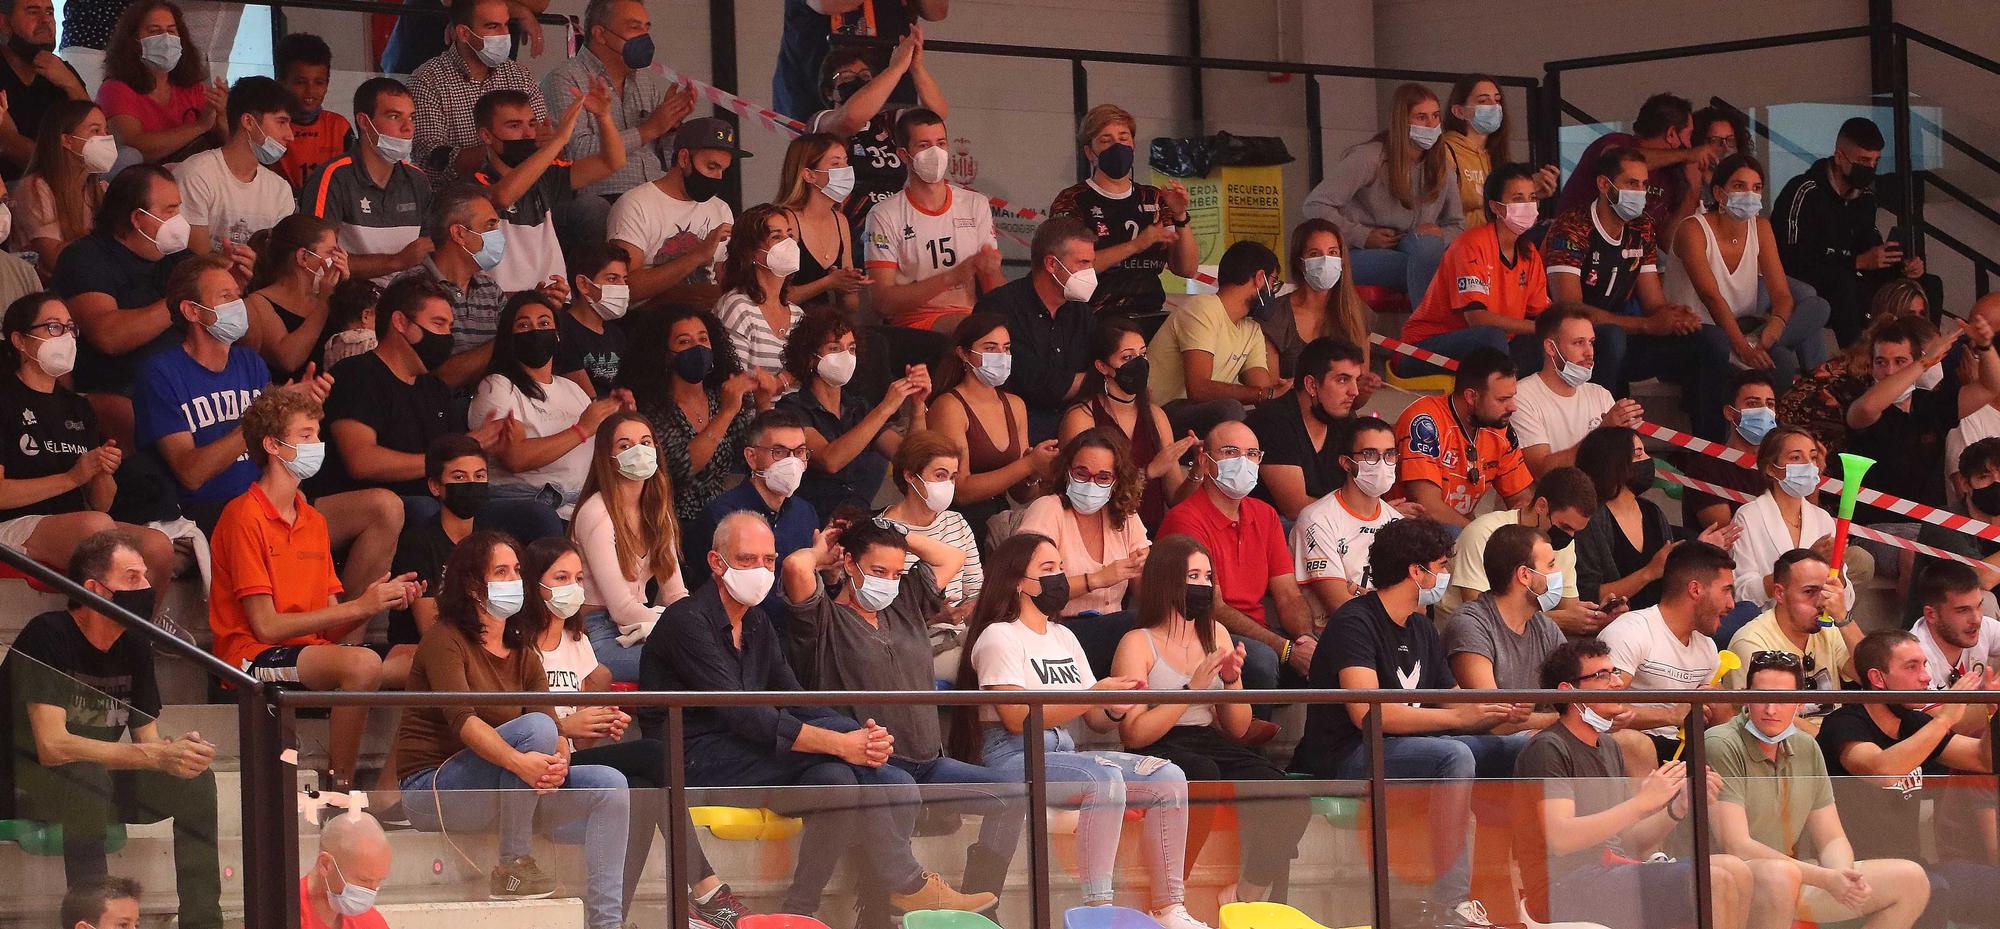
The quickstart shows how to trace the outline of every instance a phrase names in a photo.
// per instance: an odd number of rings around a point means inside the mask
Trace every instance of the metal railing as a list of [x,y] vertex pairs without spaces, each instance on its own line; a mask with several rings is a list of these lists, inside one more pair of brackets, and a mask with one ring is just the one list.
[[[282,717],[299,708],[485,706],[608,706],[666,708],[665,744],[669,822],[687,823],[689,787],[686,782],[685,713],[688,708],[884,705],[962,706],[1025,705],[1028,709],[1023,732],[1041,732],[1047,705],[1206,704],[1365,704],[1368,708],[1363,730],[1369,753],[1367,793],[1374,927],[1391,929],[1387,793],[1382,706],[1410,704],[1413,690],[1099,691],[685,692],[525,693],[422,693],[267,691]],[[1419,693],[1426,704],[1506,703],[1563,704],[1579,702],[1658,703],[1687,705],[1686,732],[1705,731],[1704,707],[1745,703],[1745,690],[1564,690],[1426,690]],[[1059,916],[1052,902],[1048,820],[1048,788],[1042,739],[1027,739],[1024,769],[1027,794],[1031,925],[1037,929],[1053,929]],[[1962,704],[2000,706],[2000,691],[1819,691],[1756,691],[1756,703]],[[1713,929],[1709,864],[1712,829],[1707,791],[1689,790],[1698,929]],[[691,907],[671,867],[668,874],[669,926],[687,925]],[[297,913],[290,910],[253,913],[249,925],[297,926]],[[692,834],[668,829],[668,862],[680,862]],[[1703,738],[1686,739],[1686,761],[1697,772],[1707,765]],[[287,831],[288,848],[296,848],[296,816],[289,805],[273,811]],[[2000,744],[2000,714],[1992,718],[1995,744]],[[283,906],[296,907],[297,897],[287,894]]]

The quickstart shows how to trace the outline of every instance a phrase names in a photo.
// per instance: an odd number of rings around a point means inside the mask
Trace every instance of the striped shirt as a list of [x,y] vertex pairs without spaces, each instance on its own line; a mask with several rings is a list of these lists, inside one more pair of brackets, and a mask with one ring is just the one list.
[[436,283],[453,302],[453,354],[460,354],[490,343],[497,335],[497,318],[507,296],[487,271],[475,271],[466,288],[461,289],[441,273],[430,256],[417,266],[395,277],[422,276]]
[[[393,164],[386,185],[376,186],[360,154],[352,150],[325,164],[308,177],[301,195],[300,210],[336,225],[338,245],[351,254],[366,255],[396,254],[418,237],[431,200],[431,186],[424,174],[406,161]],[[387,277],[376,280],[378,284],[387,284]]]
[[[629,72],[622,87],[613,81],[610,112],[627,154],[626,164],[607,178],[581,188],[583,194],[615,197],[636,186],[662,177],[665,172],[653,145],[642,141],[640,125],[662,104],[672,85],[661,72],[652,67]],[[551,112],[561,113],[586,92],[595,78],[610,79],[606,68],[587,47],[543,77],[542,90]],[[602,152],[603,142],[595,119],[579,119],[562,157],[576,162]]]
[[760,306],[753,302],[741,291],[731,291],[721,296],[716,309],[717,316],[731,335],[738,358],[747,368],[761,369],[775,374],[783,369],[783,353],[787,336],[802,318],[803,310],[795,304],[787,304],[791,316],[783,332],[773,332]]
[[[944,597],[948,605],[955,606],[978,597],[983,589],[983,567],[973,531],[967,520],[957,511],[948,509],[937,514],[937,518],[928,526],[906,524],[883,515],[885,519],[902,527],[911,533],[920,534],[956,548],[965,554],[966,559],[958,574],[947,580],[943,586]],[[914,567],[920,560],[913,552],[906,555],[906,569]]]
[[439,171],[430,167],[434,150],[443,147],[453,156],[458,148],[481,142],[474,120],[475,105],[482,95],[495,90],[518,90],[529,94],[535,118],[548,119],[544,98],[531,73],[519,63],[509,60],[489,70],[485,81],[474,81],[461,49],[449,46],[445,51],[416,69],[409,82],[415,111],[412,161],[422,167],[435,187],[453,178],[448,167]]

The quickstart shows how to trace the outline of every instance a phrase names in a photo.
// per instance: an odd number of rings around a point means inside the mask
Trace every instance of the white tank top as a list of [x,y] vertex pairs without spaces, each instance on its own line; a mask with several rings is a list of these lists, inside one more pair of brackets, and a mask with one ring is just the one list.
[[[1147,688],[1155,690],[1179,690],[1191,683],[1192,676],[1173,668],[1161,654],[1156,641],[1150,631],[1140,630],[1155,659],[1148,673]],[[1205,727],[1213,724],[1215,711],[1213,704],[1190,704],[1176,725]],[[1220,689],[1224,686],[1218,677],[1211,682],[1208,689]]]
[[[1757,224],[1748,226],[1748,235],[1738,267],[1732,272],[1725,265],[1718,240],[1705,213],[1688,218],[1702,230],[1704,241],[1704,257],[1720,294],[1738,318],[1751,315],[1756,311],[1760,276],[1758,263],[1760,244]],[[1691,307],[1705,323],[1714,323],[1712,315],[1694,288],[1683,263],[1689,256],[1674,255],[1667,269],[1665,280],[1667,302]]]

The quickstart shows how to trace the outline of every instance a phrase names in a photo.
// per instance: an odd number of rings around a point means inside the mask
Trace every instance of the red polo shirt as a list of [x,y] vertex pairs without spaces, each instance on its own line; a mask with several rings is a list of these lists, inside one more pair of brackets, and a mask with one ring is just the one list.
[[1168,511],[1156,535],[1160,538],[1174,534],[1185,534],[1204,544],[1212,561],[1219,593],[1229,606],[1269,627],[1262,602],[1271,578],[1294,573],[1294,563],[1277,513],[1271,505],[1251,497],[1239,501],[1239,519],[1231,520],[1214,503],[1207,488],[1202,488]]
[[321,922],[316,917],[309,903],[307,879],[302,877],[300,881],[300,905],[299,909],[301,929],[388,929],[388,924],[378,910],[372,908],[359,916],[353,917],[344,917],[336,916],[337,924],[330,926]]

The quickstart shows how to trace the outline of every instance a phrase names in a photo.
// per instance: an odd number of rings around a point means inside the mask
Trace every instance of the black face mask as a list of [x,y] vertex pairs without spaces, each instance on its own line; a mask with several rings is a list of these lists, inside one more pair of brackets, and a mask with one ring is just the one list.
[[718,195],[723,188],[723,179],[708,176],[696,170],[689,169],[683,174],[685,188],[691,200],[696,203],[704,202]]
[[550,363],[558,344],[559,338],[557,330],[551,329],[542,329],[513,333],[511,337],[517,360],[526,368],[538,368]]
[[156,605],[156,590],[150,587],[137,589],[113,591],[107,597],[115,605],[142,619],[151,619]]
[[37,55],[43,52],[53,52],[54,48],[53,42],[47,45],[30,42],[18,35],[13,35],[7,41],[7,46],[18,57],[28,62],[32,62]]
[[1119,389],[1136,396],[1146,388],[1149,382],[1150,369],[1148,359],[1143,356],[1136,356],[1113,371],[1113,380]]
[[1251,319],[1260,322],[1267,319],[1275,312],[1279,299],[1275,292],[1275,288],[1268,284],[1260,289],[1251,299],[1249,314]]
[[1650,458],[1643,461],[1632,463],[1627,476],[1626,485],[1634,494],[1642,494],[1653,485],[1656,473],[1656,463],[1654,459]]
[[421,334],[410,346],[428,371],[435,371],[447,361],[453,353],[453,336],[449,333],[434,333],[419,326],[414,328]]
[[832,84],[828,101],[835,107],[842,105],[867,83],[866,79],[857,74],[850,74],[837,80]]
[[1996,482],[1985,487],[1972,489],[1969,495],[1970,502],[1981,512],[1990,516],[2000,515],[2000,482]]
[[1185,617],[1191,621],[1198,622],[1207,620],[1213,610],[1215,587],[1210,584],[1190,584],[1185,585]]
[[1311,414],[1324,425],[1333,426],[1342,422],[1346,418],[1327,412],[1324,408],[1318,397],[1314,397],[1308,405]]
[[539,147],[533,138],[501,141],[496,154],[501,162],[510,167],[517,166],[533,155]]
[[1551,523],[1546,529],[1546,534],[1553,549],[1560,550],[1570,545],[1574,538],[1571,533]]
[[1877,167],[1859,164],[1854,164],[1849,166],[1846,173],[1846,180],[1853,187],[1857,189],[1866,189],[1871,187],[1877,172]]
[[1096,162],[1097,168],[1110,178],[1117,179],[1125,178],[1131,173],[1134,162],[1134,147],[1128,144],[1116,143],[1097,154]]
[[675,374],[682,380],[691,384],[702,382],[713,369],[713,351],[709,346],[695,345],[675,353],[672,362]]
[[489,497],[489,484],[485,482],[468,481],[464,482],[447,483],[443,485],[442,505],[458,519],[468,520],[474,519]]
[[1058,573],[1040,577],[1041,592],[1031,599],[1034,604],[1046,617],[1056,617],[1061,615],[1061,610],[1069,603],[1070,595],[1069,586],[1066,575]]

